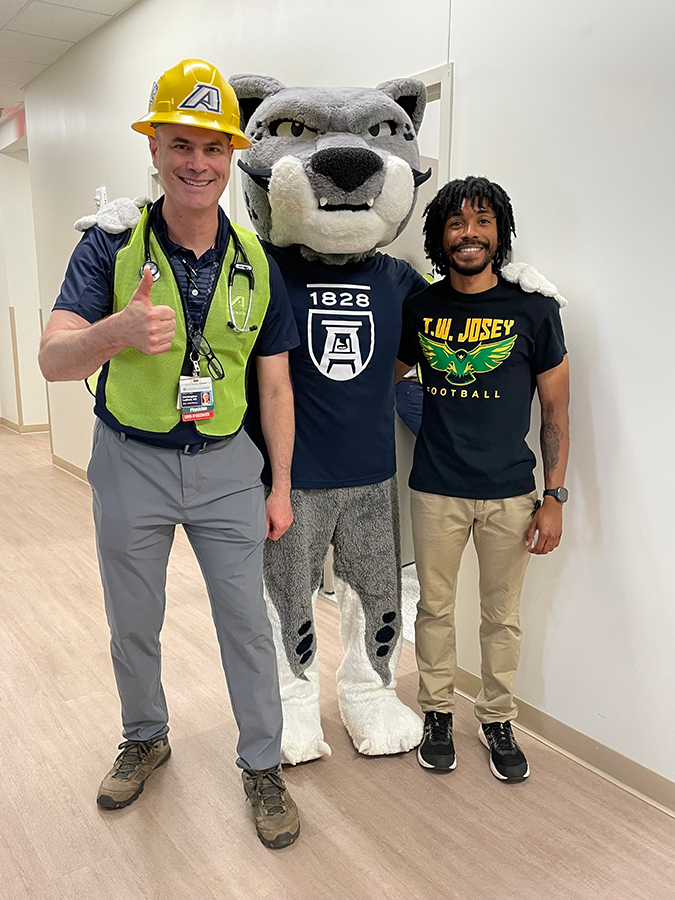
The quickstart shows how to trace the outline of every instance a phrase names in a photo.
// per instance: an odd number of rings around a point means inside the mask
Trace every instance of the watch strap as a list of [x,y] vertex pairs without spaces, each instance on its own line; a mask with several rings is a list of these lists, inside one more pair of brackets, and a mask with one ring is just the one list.
[[545,489],[543,492],[543,496],[553,496],[557,500],[562,503],[566,502],[568,498],[568,493],[567,489],[563,487],[552,489]]

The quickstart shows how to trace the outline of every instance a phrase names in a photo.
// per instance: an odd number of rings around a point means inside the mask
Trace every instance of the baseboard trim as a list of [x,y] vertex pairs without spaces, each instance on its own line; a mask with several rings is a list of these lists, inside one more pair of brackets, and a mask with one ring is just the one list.
[[19,434],[25,434],[44,433],[50,431],[49,424],[23,425],[12,422],[10,420],[0,417],[0,426],[4,427],[13,432]]
[[56,467],[75,477],[86,484],[88,484],[86,470],[74,465],[68,461],[52,454],[52,464]]
[[[514,726],[605,779],[675,819],[675,783],[635,761],[600,743],[522,700],[516,698],[519,712]],[[456,691],[473,703],[481,689],[481,678],[459,667],[457,671]],[[320,591],[319,595],[329,602],[336,604],[335,598]],[[404,638],[404,642],[414,650],[414,643]]]
[[[616,785],[675,819],[675,783],[558,720],[520,699],[516,699],[519,711],[514,726]],[[457,673],[457,691],[471,701],[475,700],[481,688],[480,678],[460,668]]]
[[20,381],[20,371],[18,347],[18,341],[16,324],[15,307],[9,306],[10,330],[11,342],[12,348],[15,388],[15,392],[17,408],[17,414],[19,427],[23,427],[24,424],[22,402],[22,395]]

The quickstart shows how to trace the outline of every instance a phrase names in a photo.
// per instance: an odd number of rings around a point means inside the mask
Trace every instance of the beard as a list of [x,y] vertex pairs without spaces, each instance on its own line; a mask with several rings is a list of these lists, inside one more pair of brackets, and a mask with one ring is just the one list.
[[[446,251],[448,263],[449,267],[463,275],[471,276],[479,274],[491,265],[496,252],[496,246],[491,246],[488,242],[478,241],[472,241],[470,242],[459,242],[449,247]],[[463,261],[455,255],[456,251],[467,246],[480,246],[486,251],[482,261],[472,260]]]

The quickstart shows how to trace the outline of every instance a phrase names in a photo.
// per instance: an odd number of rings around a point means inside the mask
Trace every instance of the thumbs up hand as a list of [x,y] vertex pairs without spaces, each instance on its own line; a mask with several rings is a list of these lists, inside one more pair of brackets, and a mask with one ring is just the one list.
[[146,265],[140,283],[127,306],[120,314],[125,320],[125,328],[128,344],[143,353],[150,355],[160,354],[170,349],[175,334],[176,320],[175,311],[169,307],[160,305],[154,306],[149,296],[153,281],[151,270]]

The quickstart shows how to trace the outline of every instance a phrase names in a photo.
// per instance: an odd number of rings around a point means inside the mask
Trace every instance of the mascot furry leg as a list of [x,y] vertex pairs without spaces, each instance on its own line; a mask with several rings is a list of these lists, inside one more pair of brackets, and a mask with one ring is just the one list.
[[341,717],[357,750],[366,755],[391,754],[410,750],[422,740],[422,720],[397,698],[395,674],[401,651],[402,635],[399,521],[397,486],[395,477],[384,482],[359,488],[344,489],[347,495],[334,535],[334,569],[336,593],[341,615],[340,632],[345,654],[337,673],[338,698]]
[[400,563],[398,549],[398,508],[395,478],[378,484],[326,490],[292,490],[295,522],[278,542],[267,542],[265,550],[265,579],[269,606],[277,644],[285,725],[282,746],[285,761],[293,764],[330,754],[320,723],[317,650],[313,613],[328,545],[333,542],[337,598],[341,614],[340,632],[345,654],[337,674],[339,708],[344,723],[357,751],[371,756],[408,751],[418,744],[422,735],[422,720],[396,697],[395,669],[401,652]]

